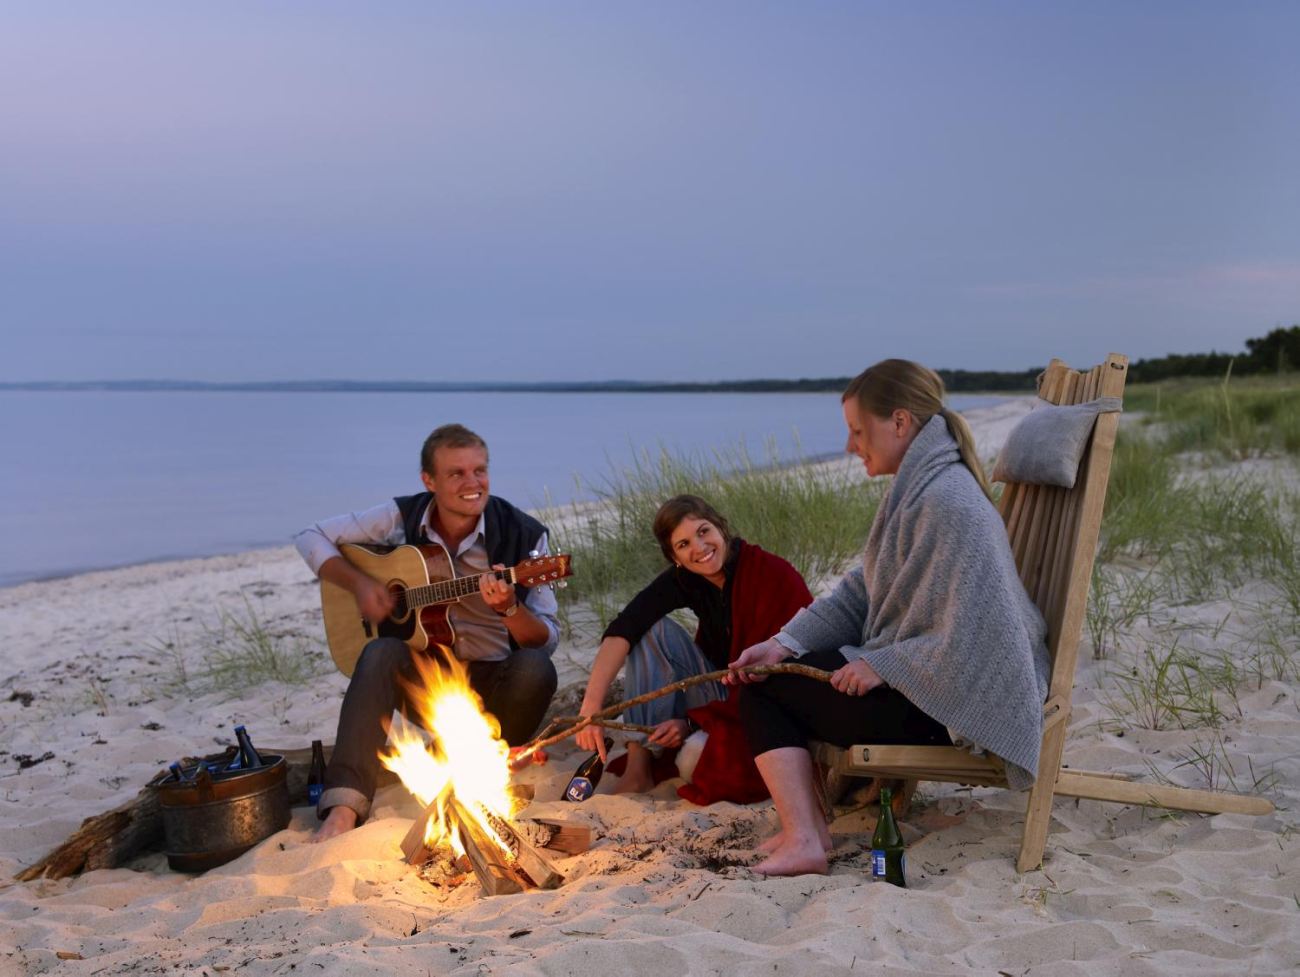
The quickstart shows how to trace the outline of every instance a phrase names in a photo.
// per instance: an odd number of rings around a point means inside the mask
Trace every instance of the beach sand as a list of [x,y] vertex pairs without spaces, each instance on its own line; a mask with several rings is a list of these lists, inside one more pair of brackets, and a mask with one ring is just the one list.
[[[776,827],[770,805],[696,807],[678,799],[670,782],[641,798],[599,794],[580,807],[554,801],[580,757],[565,747],[520,776],[537,790],[530,813],[582,819],[596,827],[600,839],[587,853],[557,860],[568,881],[558,890],[484,899],[475,883],[437,888],[401,860],[398,845],[420,805],[398,785],[382,790],[366,826],[323,845],[309,845],[315,812],[295,808],[290,826],[243,856],[200,877],[172,873],[160,853],[143,855],[128,868],[94,871],[63,881],[9,882],[91,816],[124,802],[171,759],[220,749],[243,721],[261,745],[306,746],[314,737],[331,741],[345,680],[322,660],[319,677],[304,686],[265,682],[238,694],[205,689],[199,664],[222,610],[240,617],[250,607],[271,630],[318,635],[317,584],[290,547],[231,556],[140,566],[0,590],[0,974],[319,974],[925,974],[1146,975],[1295,973],[1300,966],[1300,708],[1294,678],[1246,681],[1219,735],[1241,788],[1267,774],[1278,813],[1268,817],[1176,815],[1128,806],[1058,800],[1042,871],[1015,873],[1025,794],[926,783],[905,822],[910,889],[870,883],[866,857],[874,811],[850,811],[832,825],[836,843],[831,875],[764,880],[744,868],[753,845]],[[1144,731],[1114,723],[1115,661],[1094,661],[1085,634],[1065,763],[1149,778],[1152,766],[1187,786],[1206,786],[1195,766],[1180,761],[1214,731]],[[1160,620],[1135,622],[1125,638],[1135,647],[1163,621],[1207,625],[1187,632],[1189,646],[1245,654],[1270,619],[1268,582],[1253,580],[1200,604],[1161,609]],[[985,455],[991,455],[1028,402],[1018,399],[969,414]],[[580,679],[594,649],[567,646],[557,653],[562,685]],[[1265,473],[1295,485],[1295,469],[1279,461]]]

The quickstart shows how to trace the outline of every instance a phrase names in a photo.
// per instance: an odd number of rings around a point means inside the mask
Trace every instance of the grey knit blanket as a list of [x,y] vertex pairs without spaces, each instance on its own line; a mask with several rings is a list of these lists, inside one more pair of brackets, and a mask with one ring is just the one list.
[[880,676],[928,715],[947,726],[953,736],[994,753],[1005,761],[1008,781],[1015,788],[1029,787],[1036,777],[1050,665],[1043,618],[1029,598],[1016,571],[1003,522],[963,462],[943,417],[935,414],[910,445],[870,530],[861,567],[850,571],[831,594],[796,614],[780,635],[795,650],[838,649],[848,660],[865,659]]

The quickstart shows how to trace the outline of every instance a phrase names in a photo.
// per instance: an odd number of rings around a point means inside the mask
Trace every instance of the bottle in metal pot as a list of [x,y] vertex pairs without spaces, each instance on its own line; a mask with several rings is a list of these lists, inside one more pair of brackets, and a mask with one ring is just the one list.
[[236,756],[227,769],[235,770],[240,769],[248,770],[264,766],[264,762],[253,744],[245,726],[241,724],[235,727],[235,732],[239,745],[239,750]]

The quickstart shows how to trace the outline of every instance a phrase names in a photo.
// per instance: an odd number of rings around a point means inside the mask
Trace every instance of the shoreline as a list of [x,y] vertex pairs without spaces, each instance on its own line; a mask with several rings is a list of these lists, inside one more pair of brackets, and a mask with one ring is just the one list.
[[[6,582],[0,579],[0,593],[33,584],[50,584],[69,581],[86,575],[117,572],[142,567],[171,565],[274,551],[286,547],[293,549],[292,543],[287,540],[249,546],[232,544],[231,548],[211,552],[158,557],[68,570]],[[1016,408],[1035,399],[1030,395],[999,396],[999,402],[962,411],[975,432],[982,456],[994,455],[1009,427],[1004,423],[1007,417],[1019,418],[1026,408]],[[755,466],[761,469],[791,470],[806,466],[832,465],[846,456],[838,452],[828,452],[804,458]],[[536,517],[543,513],[571,513],[597,501],[593,499],[579,499],[544,508],[534,508],[527,510]]]

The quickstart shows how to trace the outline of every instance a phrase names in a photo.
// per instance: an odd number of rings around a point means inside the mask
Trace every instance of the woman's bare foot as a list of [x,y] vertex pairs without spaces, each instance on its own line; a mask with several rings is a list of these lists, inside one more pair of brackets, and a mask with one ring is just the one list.
[[[786,842],[786,833],[783,829],[761,843],[756,848],[756,852],[760,854],[770,854],[778,850]],[[823,825],[819,833],[819,839],[825,852],[832,852],[834,845],[827,826]]]
[[807,874],[828,874],[827,848],[818,837],[809,836],[786,840],[773,851],[768,858],[752,868],[754,872],[767,876],[787,876]]
[[615,786],[613,793],[641,793],[651,790],[654,785],[651,767],[653,757],[650,752],[638,742],[628,742],[627,747],[627,765],[624,773]]
[[311,843],[320,843],[355,828],[358,820],[357,813],[349,807],[339,805],[331,808],[327,816],[316,833],[311,839]]

